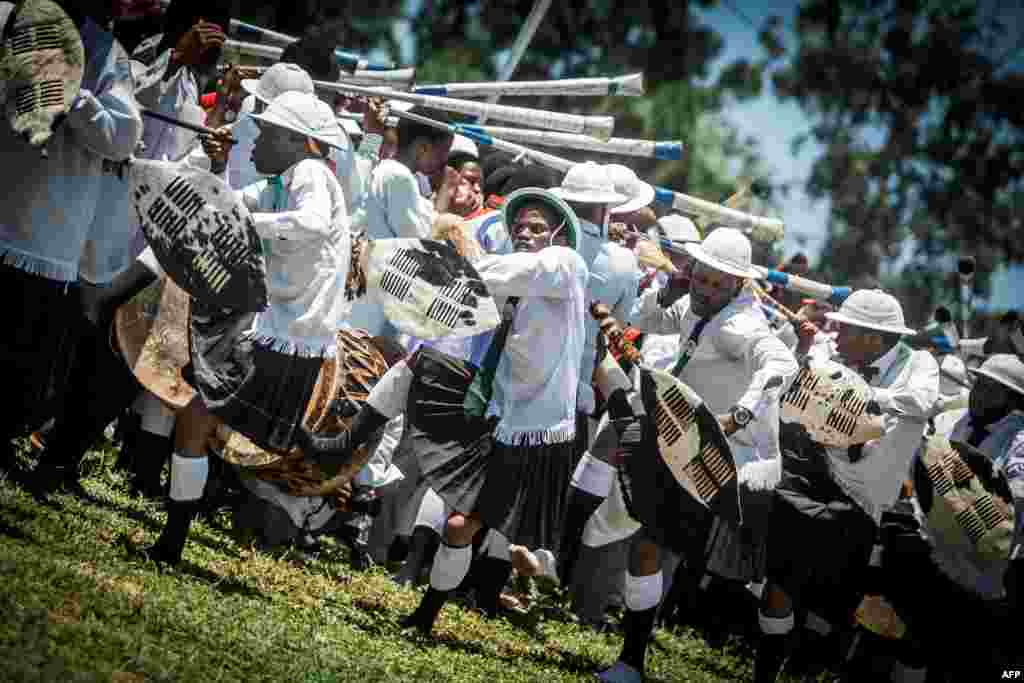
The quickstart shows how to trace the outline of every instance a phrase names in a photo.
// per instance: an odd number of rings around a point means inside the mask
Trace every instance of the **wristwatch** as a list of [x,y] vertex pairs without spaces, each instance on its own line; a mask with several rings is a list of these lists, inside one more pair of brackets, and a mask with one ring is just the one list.
[[745,428],[753,419],[754,415],[749,409],[741,406],[734,406],[730,412],[733,419],[739,429]]

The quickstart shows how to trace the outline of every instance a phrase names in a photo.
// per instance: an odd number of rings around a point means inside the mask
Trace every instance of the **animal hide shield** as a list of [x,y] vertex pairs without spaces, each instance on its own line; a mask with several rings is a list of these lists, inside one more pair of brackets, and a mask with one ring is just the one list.
[[1003,474],[995,469],[988,457],[967,445],[936,436],[926,439],[915,464],[914,489],[936,543],[965,550],[979,568],[984,570],[1007,563],[1014,536],[1014,506],[1009,484]]
[[[716,418],[694,391],[671,374],[655,370],[643,370],[641,378],[641,393],[645,409],[653,419],[657,434],[657,445],[661,459],[677,483],[688,495],[715,514],[738,523],[742,516],[739,504],[737,484],[737,471],[728,442]],[[634,498],[643,492],[633,492]]]
[[130,197],[142,230],[159,263],[173,281],[193,298],[213,306],[243,312],[259,312],[267,307],[266,266],[261,244],[248,210],[225,183],[211,173],[179,163],[134,160],[129,168]]
[[14,133],[45,154],[44,147],[79,95],[85,66],[85,53],[81,37],[75,24],[58,3],[48,0],[24,0],[17,3],[3,31],[0,47],[0,99],[3,103],[6,117]]
[[823,363],[804,365],[781,401],[781,418],[784,422],[800,424],[806,429],[812,440],[824,446],[845,448],[880,437],[885,432],[881,415],[871,415],[866,411],[871,394],[869,385],[854,371],[834,361],[827,361]]
[[181,372],[189,360],[188,321],[190,301],[187,294],[166,277],[155,282],[119,308],[115,316],[113,331],[118,349],[139,383],[173,409],[180,409],[187,405],[194,395],[194,390],[183,378]]
[[364,254],[367,288],[381,305],[386,316],[400,331],[425,340],[447,337],[460,338],[476,335],[498,327],[500,317],[496,305],[473,266],[450,245],[435,241],[411,239],[370,240]]
[[[324,360],[303,419],[306,428],[318,434],[335,434],[348,429],[352,419],[365,404],[368,394],[388,368],[388,364],[376,340],[362,330],[341,329],[336,333],[336,356]],[[245,472],[263,481],[274,484],[292,496],[323,496],[331,499],[343,510],[348,504],[348,475],[326,480],[316,465],[308,461],[297,448],[285,453],[266,451],[227,425],[220,425],[216,439],[220,442],[222,456],[226,461],[243,468]],[[377,439],[372,439],[358,450],[375,449]]]

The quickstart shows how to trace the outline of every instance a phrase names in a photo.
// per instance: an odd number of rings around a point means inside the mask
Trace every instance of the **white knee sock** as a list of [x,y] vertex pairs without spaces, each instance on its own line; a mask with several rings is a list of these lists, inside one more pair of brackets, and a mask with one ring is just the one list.
[[510,546],[509,539],[499,532],[493,529],[489,529],[481,548],[481,552],[485,552],[488,557],[507,561],[511,561]]
[[160,436],[167,437],[171,435],[175,422],[175,413],[153,394],[149,392],[144,392],[135,403],[134,409],[139,414],[141,427],[143,431]]
[[435,556],[430,575],[430,586],[440,591],[449,591],[455,589],[462,581],[468,573],[472,558],[472,547],[470,543],[464,546],[450,546],[446,542],[442,542]]
[[792,612],[788,615],[784,617],[771,617],[759,611],[758,615],[760,628],[762,633],[768,635],[785,635],[789,633],[794,629],[795,619]]
[[663,578],[661,570],[654,574],[646,576],[635,576],[628,572],[626,574],[624,601],[626,606],[630,611],[639,612],[651,609],[658,605],[661,599]]
[[393,418],[405,411],[408,394],[413,378],[413,373],[404,360],[395,364],[380,379],[371,391],[367,399],[367,403],[378,412],[389,418]]
[[572,476],[572,486],[593,495],[604,498],[609,494],[616,471],[614,467],[586,452],[581,458]]
[[443,534],[445,525],[447,520],[447,513],[445,503],[440,497],[432,488],[428,488],[424,494],[416,517],[414,526],[423,526],[432,529],[440,535]]
[[209,468],[208,457],[184,457],[175,452],[171,459],[170,498],[174,501],[183,502],[199,500],[202,496],[208,478]]

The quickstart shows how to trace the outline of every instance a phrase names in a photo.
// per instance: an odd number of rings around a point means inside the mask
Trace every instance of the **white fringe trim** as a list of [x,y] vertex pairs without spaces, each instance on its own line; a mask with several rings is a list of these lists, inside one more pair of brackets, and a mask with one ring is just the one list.
[[322,357],[326,358],[333,357],[336,352],[336,345],[315,345],[301,340],[290,338],[282,338],[270,335],[256,333],[251,331],[241,334],[242,339],[251,341],[261,348],[285,355],[296,355],[301,357],[310,358]]
[[569,418],[551,427],[540,430],[531,430],[523,431],[510,429],[500,422],[494,434],[495,440],[509,446],[533,446],[557,444],[574,441],[576,434],[576,428],[575,419]]
[[61,282],[74,282],[78,276],[78,264],[67,261],[60,261],[36,255],[15,248],[6,244],[0,243],[0,263],[16,268],[30,274]]

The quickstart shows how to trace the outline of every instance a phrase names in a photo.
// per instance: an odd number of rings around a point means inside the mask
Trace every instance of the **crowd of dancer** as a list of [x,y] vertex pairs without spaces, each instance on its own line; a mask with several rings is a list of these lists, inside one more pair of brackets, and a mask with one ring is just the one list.
[[[460,135],[410,119],[402,103],[319,95],[313,82],[340,79],[329,28],[314,27],[261,74],[237,65],[219,69],[232,3],[171,1],[157,35],[138,35],[137,22],[120,21],[123,2],[64,2],[82,38],[87,61],[80,95],[47,145],[47,159],[10,131],[0,132],[0,146],[11,170],[0,229],[0,274],[14,317],[0,344],[2,371],[20,399],[4,413],[4,468],[15,469],[14,440],[31,433],[36,449],[24,486],[37,498],[78,489],[80,460],[116,422],[133,493],[166,501],[167,521],[156,545],[139,550],[143,558],[173,567],[182,561],[191,524],[228,480],[245,500],[235,517],[269,547],[286,543],[309,548],[328,532],[344,538],[357,569],[394,561],[400,585],[427,585],[418,608],[402,623],[427,635],[452,593],[472,591],[476,607],[497,618],[515,601],[504,593],[513,574],[547,579],[567,590],[580,621],[596,630],[618,628],[624,640],[620,658],[596,676],[603,681],[641,681],[646,650],[659,619],[693,620],[701,594],[722,586],[738,587],[759,627],[753,681],[774,681],[795,650],[828,649],[827,666],[841,670],[851,662],[857,633],[882,633],[893,654],[892,681],[974,680],[980,666],[1021,664],[1024,652],[1013,631],[1022,611],[1024,504],[1024,324],[1007,314],[982,346],[958,344],[908,328],[900,301],[869,282],[836,305],[800,298],[761,277],[747,233],[728,225],[697,226],[689,217],[654,209],[655,190],[627,166],[582,162],[561,173],[480,147]],[[144,240],[123,175],[131,159],[167,160],[218,176],[247,206],[264,249],[269,307],[244,313],[193,300],[188,323],[191,361],[181,372],[196,396],[176,410],[139,383],[110,339],[116,311],[167,274]],[[444,239],[452,232],[502,314],[497,329],[467,338],[418,339],[400,332],[374,297],[348,297],[357,239]],[[708,506],[670,477],[659,456],[655,420],[642,401],[651,368],[671,374],[701,397],[735,466],[735,506]],[[816,443],[801,425],[780,419],[780,404],[803,366],[832,359],[853,371],[871,387],[870,410],[881,417],[881,435],[846,449]],[[952,544],[928,482],[928,444],[938,437],[957,443],[989,464],[972,473],[1008,512],[1011,541],[1005,553]],[[388,365],[343,431],[323,435],[303,422],[323,362],[338,352],[337,330],[363,330]],[[224,424],[271,454],[296,449],[328,477],[355,467],[341,510],[323,496],[298,496],[211,456],[210,444]],[[603,333],[591,305],[603,303],[641,358],[631,359]],[[144,109],[214,130],[206,135],[140,114]],[[808,261],[800,254],[778,270],[805,273]],[[624,608],[620,626],[607,620],[612,606]],[[458,408],[425,415],[425,404]],[[444,112],[409,109],[445,122]],[[0,25],[13,5],[0,2]]]

